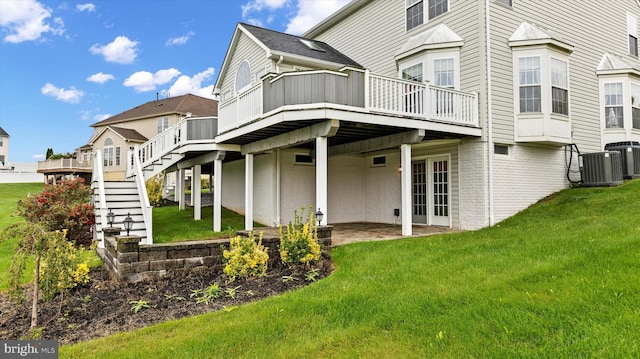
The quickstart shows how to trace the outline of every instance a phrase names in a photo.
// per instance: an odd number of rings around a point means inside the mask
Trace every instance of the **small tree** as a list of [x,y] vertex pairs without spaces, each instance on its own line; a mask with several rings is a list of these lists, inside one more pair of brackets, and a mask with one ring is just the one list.
[[94,207],[90,204],[91,188],[85,185],[82,178],[64,180],[54,185],[45,185],[45,189],[40,193],[34,196],[30,196],[18,202],[18,214],[25,218],[28,222],[41,224],[46,231],[68,230],[68,239],[79,245],[89,246],[92,240],[91,227],[95,222]]
[[44,159],[49,159],[52,157],[54,153],[52,148],[48,148],[46,152],[46,158]]
[[164,205],[163,191],[163,187],[165,176],[164,172],[154,176],[145,182],[147,193],[151,206],[160,207]]
[[88,268],[86,264],[80,263],[81,259],[73,245],[65,239],[66,231],[47,231],[44,226],[38,223],[22,222],[11,225],[0,232],[0,240],[7,238],[18,238],[8,276],[9,291],[10,299],[21,303],[25,299],[22,289],[21,281],[27,260],[32,257],[35,263],[34,278],[32,286],[31,331],[37,327],[38,317],[38,296],[40,288],[43,299],[51,299],[57,294],[65,291],[79,284],[86,284],[88,280]]

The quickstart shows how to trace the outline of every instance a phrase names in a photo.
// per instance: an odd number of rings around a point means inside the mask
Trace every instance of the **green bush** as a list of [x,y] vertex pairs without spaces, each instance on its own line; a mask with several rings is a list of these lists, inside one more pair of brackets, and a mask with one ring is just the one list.
[[65,179],[54,185],[45,185],[44,190],[36,195],[29,195],[25,199],[18,201],[18,214],[23,217],[29,222],[40,224],[48,231],[59,231],[66,230],[68,239],[78,245],[89,246],[92,241],[91,228],[95,222],[94,207],[90,204],[91,188],[84,184],[83,178]]
[[268,257],[268,249],[262,245],[262,233],[260,233],[257,243],[254,234],[252,231],[248,237],[237,236],[230,239],[230,249],[223,252],[225,263],[224,272],[232,281],[238,278],[243,278],[253,276],[263,276],[266,274]]
[[294,215],[294,223],[289,223],[284,233],[282,225],[279,227],[280,241],[280,245],[279,249],[282,262],[288,266],[306,265],[318,260],[321,253],[318,241],[317,228],[313,211],[309,208],[309,213],[307,217],[307,221],[303,223],[304,208],[302,211],[302,215],[298,215],[297,210]]

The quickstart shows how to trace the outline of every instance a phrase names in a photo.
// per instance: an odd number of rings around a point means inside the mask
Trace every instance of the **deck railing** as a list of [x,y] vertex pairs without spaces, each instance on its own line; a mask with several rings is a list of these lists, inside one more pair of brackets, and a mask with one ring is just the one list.
[[[423,83],[372,74],[367,71],[349,68],[345,71],[314,70],[285,73],[268,80],[267,85],[259,83],[243,93],[224,102],[219,105],[219,116],[222,120],[219,125],[220,133],[236,128],[260,118],[271,106],[264,105],[279,96],[283,99],[283,106],[312,104],[317,102],[317,98],[324,98],[319,103],[332,103],[343,105],[342,99],[349,96],[349,100],[364,97],[364,106],[349,104],[354,110],[386,115],[412,118],[425,121],[444,122],[457,125],[478,127],[478,98],[475,92],[470,93]],[[358,81],[337,81],[338,78],[344,78],[346,72],[349,77],[359,76]],[[274,86],[275,81],[282,81],[284,85]],[[305,87],[294,87],[290,84],[304,84]],[[319,73],[323,76],[319,82]],[[283,90],[285,84],[290,87]],[[299,94],[304,91],[304,96]],[[296,81],[291,79],[298,77]]]
[[76,159],[72,158],[61,158],[57,159],[49,159],[45,161],[38,161],[38,171],[55,170],[73,170],[84,169],[88,170],[92,169],[92,161],[80,161]]

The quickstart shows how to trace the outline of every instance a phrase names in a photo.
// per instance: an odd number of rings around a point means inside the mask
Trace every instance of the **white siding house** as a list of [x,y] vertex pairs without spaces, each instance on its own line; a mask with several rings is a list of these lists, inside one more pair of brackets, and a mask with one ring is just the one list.
[[548,195],[569,186],[566,151],[573,144],[583,153],[602,151],[605,143],[640,140],[640,65],[637,42],[640,5],[636,0],[608,2],[559,1],[447,0],[355,0],[299,37],[238,23],[215,86],[220,98],[217,144],[238,146],[240,152],[226,158],[222,168],[222,205],[246,214],[248,230],[253,219],[271,226],[292,221],[294,211],[309,207],[324,212],[327,223],[360,222],[402,223],[404,235],[411,234],[411,224],[419,224],[473,229],[495,224]]

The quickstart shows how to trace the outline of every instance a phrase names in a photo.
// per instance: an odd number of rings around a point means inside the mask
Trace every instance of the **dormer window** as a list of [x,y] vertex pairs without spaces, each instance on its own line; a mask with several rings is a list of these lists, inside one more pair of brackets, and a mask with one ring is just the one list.
[[251,69],[248,61],[244,59],[239,66],[236,76],[236,80],[235,84],[236,92],[240,92],[248,88],[251,84]]

